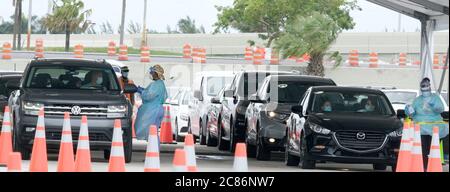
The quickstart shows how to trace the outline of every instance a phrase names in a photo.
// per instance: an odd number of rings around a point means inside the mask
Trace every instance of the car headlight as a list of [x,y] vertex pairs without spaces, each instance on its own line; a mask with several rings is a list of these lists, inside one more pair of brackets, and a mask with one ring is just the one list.
[[181,114],[180,117],[182,120],[187,121],[188,121],[189,117],[189,115],[185,114]]
[[403,129],[401,129],[403,128],[399,129],[388,134],[390,137],[401,137],[402,135]]
[[327,135],[331,133],[331,131],[330,130],[323,127],[319,125],[313,123],[309,123],[309,128],[316,133]]
[[109,107],[108,105],[107,116],[109,118],[118,118],[125,117],[127,113],[128,107],[125,105],[110,105]]
[[22,106],[23,108],[24,113],[27,115],[38,115],[40,109],[44,107],[45,106],[41,103],[34,102],[30,102],[24,101]]
[[275,112],[271,111],[269,112],[267,112],[267,116],[273,119],[283,120],[287,120],[285,119],[289,116],[288,115]]

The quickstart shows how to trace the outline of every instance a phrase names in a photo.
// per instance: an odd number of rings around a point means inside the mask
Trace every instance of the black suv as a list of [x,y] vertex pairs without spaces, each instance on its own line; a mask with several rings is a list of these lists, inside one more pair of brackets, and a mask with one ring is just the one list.
[[29,159],[33,143],[39,108],[44,108],[47,145],[48,149],[58,149],[60,143],[64,113],[69,112],[71,116],[73,139],[76,146],[81,122],[81,116],[86,115],[88,119],[90,145],[92,150],[104,150],[106,159],[109,158],[114,124],[114,119],[120,119],[122,124],[125,159],[127,163],[131,161],[132,151],[132,136],[131,125],[132,107],[130,101],[126,98],[125,93],[134,93],[137,88],[133,85],[126,85],[122,91],[114,70],[109,64],[103,61],[68,59],[37,59],[30,62],[26,68],[20,84],[8,85],[12,89],[17,89],[11,95],[10,104],[12,113],[13,133],[13,144],[15,151],[21,152],[23,159]]
[[245,114],[250,101],[248,96],[255,94],[267,76],[272,75],[290,75],[295,74],[290,72],[273,72],[267,71],[247,72],[243,71],[236,74],[229,88],[224,91],[225,98],[223,99],[222,103],[221,124],[218,135],[218,147],[220,150],[224,150],[228,149],[233,152],[235,148],[236,143],[245,141],[246,128],[245,123]]
[[250,104],[247,110],[246,115],[247,135],[246,140],[247,146],[247,150],[249,157],[255,157],[259,160],[270,160],[271,151],[280,151],[284,150],[284,145],[286,129],[286,121],[291,113],[291,107],[298,104],[307,89],[313,86],[336,86],[335,82],[331,79],[311,76],[295,75],[280,75],[282,76],[272,75],[266,78],[258,92],[250,97]]

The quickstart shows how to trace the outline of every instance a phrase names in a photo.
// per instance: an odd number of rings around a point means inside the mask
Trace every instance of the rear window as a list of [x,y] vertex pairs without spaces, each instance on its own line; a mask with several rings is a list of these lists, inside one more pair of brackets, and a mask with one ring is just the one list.
[[38,67],[33,67],[27,77],[25,84],[25,88],[50,89],[67,89],[90,90],[119,91],[120,91],[118,83],[116,78],[113,72],[113,70],[109,69],[100,68],[65,66],[40,66]]

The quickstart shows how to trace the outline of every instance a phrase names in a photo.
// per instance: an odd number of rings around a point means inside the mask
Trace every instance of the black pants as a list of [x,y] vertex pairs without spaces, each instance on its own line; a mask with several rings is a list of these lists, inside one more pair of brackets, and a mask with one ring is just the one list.
[[[432,137],[433,136],[425,135],[421,135],[422,151],[424,166],[424,170],[428,169],[427,168],[428,162],[428,156],[430,152]],[[447,134],[447,136],[439,141],[446,141],[446,139],[448,143],[449,136]],[[447,150],[447,155],[448,153],[448,148]]]

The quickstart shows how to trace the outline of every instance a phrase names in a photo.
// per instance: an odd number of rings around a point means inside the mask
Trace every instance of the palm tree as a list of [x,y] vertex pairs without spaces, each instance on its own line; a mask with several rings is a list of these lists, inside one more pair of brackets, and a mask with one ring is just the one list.
[[65,45],[65,50],[69,52],[70,42],[70,34],[74,32],[84,32],[90,27],[92,23],[87,19],[91,14],[93,10],[84,10],[83,12],[84,7],[84,3],[79,0],[58,0],[61,2],[54,2],[53,13],[47,16],[44,20],[44,25],[51,31],[64,31],[66,36]]
[[[276,44],[275,49],[281,51],[283,59],[293,56],[301,57],[306,54],[310,54],[310,61],[308,64],[307,71],[308,75],[324,76],[324,71],[323,60],[327,53],[330,47],[335,41],[344,28],[340,27],[338,23],[327,15],[315,12],[309,16],[299,17],[287,25],[286,30],[275,43]],[[339,65],[342,60],[339,53],[337,52],[331,54],[330,58],[336,59],[336,65]]]

